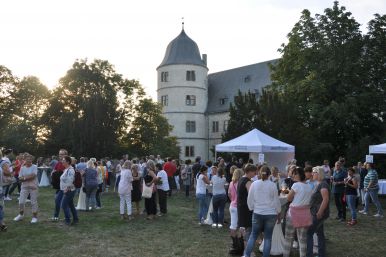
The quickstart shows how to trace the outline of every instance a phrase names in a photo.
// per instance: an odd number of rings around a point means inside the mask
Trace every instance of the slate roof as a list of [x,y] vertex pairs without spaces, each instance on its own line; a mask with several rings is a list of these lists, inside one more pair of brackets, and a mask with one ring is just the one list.
[[163,60],[157,69],[161,67],[166,65],[177,64],[189,64],[202,66],[207,67],[205,63],[202,61],[199,49],[196,43],[192,39],[188,37],[183,28],[181,33],[174,39],[168,44],[165,55]]
[[271,84],[270,71],[268,64],[272,64],[276,63],[278,59],[267,61],[237,68],[214,73],[208,75],[208,101],[207,112],[208,114],[225,112],[229,111],[229,106],[234,100],[234,96],[237,95],[239,88],[244,94],[249,90],[254,93],[261,93],[262,88],[270,84]]

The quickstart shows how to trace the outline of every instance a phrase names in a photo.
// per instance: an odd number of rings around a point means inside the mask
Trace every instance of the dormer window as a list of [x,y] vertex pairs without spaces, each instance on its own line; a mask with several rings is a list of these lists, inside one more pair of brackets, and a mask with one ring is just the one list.
[[196,104],[196,96],[194,95],[187,95],[186,98],[186,105],[191,106],[195,106]]
[[189,81],[195,81],[195,71],[193,70],[189,70],[191,71],[187,71],[186,74],[186,80]]
[[161,82],[168,82],[168,72],[161,72]]

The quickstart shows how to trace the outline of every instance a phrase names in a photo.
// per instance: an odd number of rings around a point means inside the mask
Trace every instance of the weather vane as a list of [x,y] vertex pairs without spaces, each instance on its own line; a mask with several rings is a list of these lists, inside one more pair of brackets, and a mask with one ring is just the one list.
[[182,17],[182,28],[184,31],[184,17]]

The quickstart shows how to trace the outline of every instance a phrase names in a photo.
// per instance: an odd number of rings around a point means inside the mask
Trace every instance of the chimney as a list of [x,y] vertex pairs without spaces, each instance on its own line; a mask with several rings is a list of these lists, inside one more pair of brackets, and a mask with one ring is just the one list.
[[202,60],[206,66],[207,64],[207,54],[203,54],[202,56]]

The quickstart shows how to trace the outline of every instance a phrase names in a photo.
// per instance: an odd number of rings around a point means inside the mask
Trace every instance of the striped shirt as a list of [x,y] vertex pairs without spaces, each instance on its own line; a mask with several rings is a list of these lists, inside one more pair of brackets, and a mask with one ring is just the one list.
[[378,175],[375,169],[370,169],[364,179],[364,188],[368,188],[370,183],[371,181],[372,183],[372,187],[371,185],[370,189],[378,189]]

